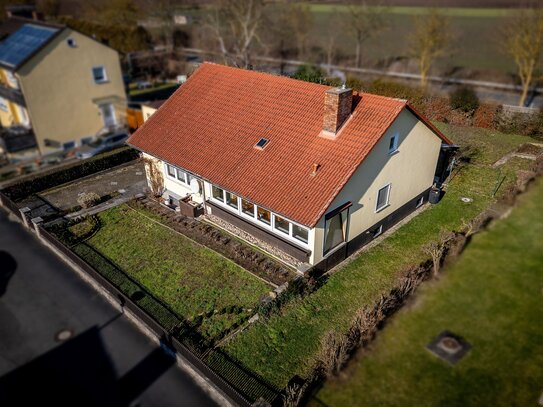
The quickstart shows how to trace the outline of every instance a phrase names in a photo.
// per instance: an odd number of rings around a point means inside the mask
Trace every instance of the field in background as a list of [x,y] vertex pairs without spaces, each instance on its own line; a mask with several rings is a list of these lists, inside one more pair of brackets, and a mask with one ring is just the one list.
[[[341,379],[330,380],[317,395],[318,400],[329,406],[384,406],[388,405],[423,406],[535,406],[540,396],[543,379],[543,332],[540,324],[543,313],[541,290],[543,283],[543,180],[539,179],[533,189],[520,199],[520,206],[512,211],[510,217],[492,226],[489,231],[477,235],[456,264],[445,270],[440,281],[424,285],[412,306],[403,309],[381,333],[371,349],[351,364]],[[465,338],[473,347],[457,365],[452,366],[429,353],[425,348],[442,330],[449,330]]]

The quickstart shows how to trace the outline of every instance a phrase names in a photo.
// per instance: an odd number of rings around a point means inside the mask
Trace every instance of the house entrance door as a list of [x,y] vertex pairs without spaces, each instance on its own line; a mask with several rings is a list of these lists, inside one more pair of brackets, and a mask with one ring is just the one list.
[[111,127],[116,125],[116,120],[115,109],[112,103],[107,103],[109,104],[104,104],[100,105],[100,109],[103,121],[105,127]]

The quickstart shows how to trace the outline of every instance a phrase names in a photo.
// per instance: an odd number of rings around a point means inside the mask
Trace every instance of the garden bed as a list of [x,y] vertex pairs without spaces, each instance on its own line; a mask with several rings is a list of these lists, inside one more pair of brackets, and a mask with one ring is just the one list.
[[[92,218],[81,219],[79,223],[71,222],[68,228],[71,239],[66,237],[66,231],[53,230],[57,236],[64,234],[61,239],[70,245],[73,251],[99,271],[105,266],[118,268],[167,305],[182,318],[186,319],[194,330],[212,343],[218,340],[243,323],[254,313],[260,299],[273,288],[234,263],[213,251],[154,221],[143,214],[125,205],[121,205],[103,212]],[[99,228],[95,228],[95,222],[88,219],[96,219],[99,223]],[[83,243],[80,238],[86,239]]]

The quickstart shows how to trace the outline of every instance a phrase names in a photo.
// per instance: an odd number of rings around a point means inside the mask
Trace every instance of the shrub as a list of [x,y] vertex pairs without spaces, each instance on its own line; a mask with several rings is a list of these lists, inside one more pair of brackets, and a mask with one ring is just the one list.
[[299,67],[294,74],[293,77],[295,79],[321,84],[325,82],[325,75],[323,71],[318,67],[314,65],[310,65],[306,64]]
[[493,129],[495,124],[497,111],[498,111],[498,106],[494,105],[486,104],[481,104],[474,112],[473,122],[473,126],[488,129]]
[[479,101],[478,97],[472,87],[460,87],[453,91],[450,95],[450,105],[452,109],[457,109],[461,110],[465,112],[472,112],[476,110],[479,105]]
[[407,100],[418,109],[422,109],[424,107],[425,95],[423,91],[417,88],[413,88],[399,83],[378,79],[371,83],[368,88],[368,92],[384,96]]
[[82,194],[78,196],[77,201],[79,205],[83,208],[88,208],[92,207],[96,205],[100,202],[100,196],[94,192],[89,192],[87,193],[82,193]]

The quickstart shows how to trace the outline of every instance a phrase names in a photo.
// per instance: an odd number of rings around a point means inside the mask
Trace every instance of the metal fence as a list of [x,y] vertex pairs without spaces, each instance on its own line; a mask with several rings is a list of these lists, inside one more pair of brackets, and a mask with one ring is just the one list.
[[40,236],[67,257],[105,289],[114,297],[119,299],[121,305],[128,309],[147,325],[161,340],[161,344],[175,350],[179,354],[187,360],[237,404],[243,406],[249,406],[255,401],[261,398],[271,403],[279,401],[280,390],[227,354],[223,350],[210,347],[202,337],[188,326],[185,320],[179,316],[166,305],[156,298],[138,283],[94,249],[84,243],[80,243],[70,248],[65,245],[51,233],[41,226],[38,226]]

